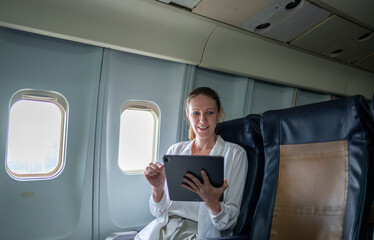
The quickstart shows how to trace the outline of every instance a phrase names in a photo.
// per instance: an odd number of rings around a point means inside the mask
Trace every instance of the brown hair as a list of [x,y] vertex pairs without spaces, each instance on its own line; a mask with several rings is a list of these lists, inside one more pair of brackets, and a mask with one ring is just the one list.
[[[190,92],[186,100],[186,108],[188,108],[190,101],[194,98],[201,94],[212,98],[216,103],[218,112],[222,111],[221,110],[221,104],[220,99],[217,92],[214,90],[208,87],[199,87]],[[196,137],[191,125],[190,123],[189,132],[189,139],[192,140]]]

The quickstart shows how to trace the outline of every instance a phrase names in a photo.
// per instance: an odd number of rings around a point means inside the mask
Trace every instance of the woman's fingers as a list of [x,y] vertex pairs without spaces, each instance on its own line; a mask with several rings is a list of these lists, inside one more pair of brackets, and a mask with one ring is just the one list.
[[228,189],[228,185],[227,180],[225,177],[223,185],[219,188],[222,190],[222,194],[224,192],[227,187]]
[[157,174],[157,171],[151,166],[147,166],[145,172],[146,175],[148,175],[152,176]]
[[210,182],[208,177],[205,171],[203,170],[201,170],[201,172],[204,184],[205,184],[205,183],[210,185]]
[[154,164],[155,163],[151,163],[146,167],[146,171],[150,173],[156,173],[156,174],[162,171],[163,167],[163,165],[161,163],[157,162]]
[[191,186],[186,183],[182,183],[181,186],[191,191],[196,192],[196,190],[191,187]]
[[152,164],[155,166],[159,169],[161,170],[164,166],[164,165],[159,162],[154,163],[156,164]]
[[157,163],[151,165],[152,168],[157,172],[161,172],[162,171],[164,166],[160,163],[159,162],[155,162]]
[[200,187],[202,184],[200,180],[192,174],[189,173],[185,176],[188,178],[183,178],[189,180],[190,183],[192,181],[194,185],[197,185],[195,186]]
[[209,191],[209,189],[213,190],[214,189],[218,190],[223,193],[228,187],[227,179],[224,179],[224,181],[221,187],[216,188],[212,186],[206,173],[203,169],[201,172],[203,180],[203,182],[202,182],[196,177],[192,174],[188,173],[184,178],[183,177],[184,183],[181,185],[188,189],[197,193],[203,191]]
[[182,183],[182,186],[186,186],[190,187],[188,189],[196,192],[197,188],[198,190],[198,185],[192,180],[191,182],[191,177],[187,175],[187,176],[183,178],[184,183]]
[[164,167],[162,164],[157,162],[158,163],[150,163],[146,168],[144,172],[144,174],[147,180],[153,185],[152,183],[154,183],[153,181],[157,180],[158,181],[163,182],[165,178]]

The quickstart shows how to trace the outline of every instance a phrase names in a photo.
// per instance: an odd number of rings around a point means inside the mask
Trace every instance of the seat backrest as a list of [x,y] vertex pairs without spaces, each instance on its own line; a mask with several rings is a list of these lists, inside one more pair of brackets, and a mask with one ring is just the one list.
[[236,226],[234,230],[234,235],[244,235],[249,233],[255,208],[259,197],[263,176],[264,161],[263,146],[260,128],[260,116],[252,114],[242,118],[224,122],[217,124],[217,132],[223,139],[237,144],[241,146],[246,150],[248,159],[248,171],[247,176],[240,213]]
[[374,119],[374,93],[371,100],[372,114],[372,115]]
[[275,111],[269,111],[264,113],[261,120],[261,129],[264,143],[265,163],[263,184],[252,225],[251,234],[251,239],[257,240],[274,239],[280,240],[337,239],[365,239],[367,233],[370,207],[373,201],[374,185],[373,165],[374,161],[373,132],[374,123],[370,113],[370,107],[363,96],[355,96],[349,98],[330,101]]

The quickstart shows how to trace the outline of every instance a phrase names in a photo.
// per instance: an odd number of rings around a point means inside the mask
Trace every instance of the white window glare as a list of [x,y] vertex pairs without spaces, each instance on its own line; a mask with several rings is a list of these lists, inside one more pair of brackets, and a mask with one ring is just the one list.
[[16,98],[11,105],[9,115],[7,151],[6,165],[8,173],[13,177],[18,180],[47,179],[54,177],[60,172],[63,166],[63,160],[65,133],[65,110],[63,106],[58,103],[57,98],[34,96],[30,95],[30,90],[28,90],[28,95],[23,94],[19,95],[15,94]]
[[147,165],[151,162],[156,162],[158,140],[158,124],[159,112],[157,106],[149,102],[131,101],[126,103],[122,109],[120,124],[119,154],[118,159],[118,163],[121,170],[125,173],[142,173]]

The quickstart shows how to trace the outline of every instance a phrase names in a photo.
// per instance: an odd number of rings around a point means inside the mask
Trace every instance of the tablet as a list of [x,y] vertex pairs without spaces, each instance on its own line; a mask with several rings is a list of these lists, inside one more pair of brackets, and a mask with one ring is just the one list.
[[[203,201],[197,194],[181,186],[183,182],[183,178],[187,173],[191,173],[203,182],[203,179],[201,174],[201,170],[205,170],[212,185],[216,187],[222,186],[224,178],[224,158],[221,156],[211,156],[183,155],[164,155],[163,159],[170,199],[174,201]],[[220,201],[223,201],[223,196],[221,196]]]

